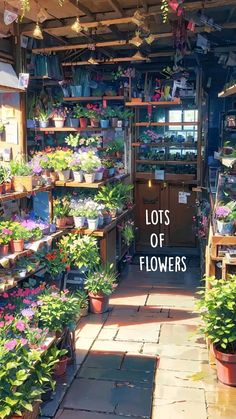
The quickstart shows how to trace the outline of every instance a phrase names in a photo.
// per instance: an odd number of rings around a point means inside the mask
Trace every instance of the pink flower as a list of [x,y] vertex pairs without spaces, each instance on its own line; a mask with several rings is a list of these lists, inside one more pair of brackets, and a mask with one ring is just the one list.
[[23,303],[26,304],[30,304],[31,302],[29,299],[25,298],[24,300],[23,298]]
[[9,294],[7,293],[3,293],[2,297],[3,295],[3,298],[9,298]]
[[0,323],[0,328],[4,327],[4,323],[5,324],[2,320]]
[[6,314],[4,317],[5,320],[8,321],[13,321],[14,320],[14,316]]
[[22,346],[25,346],[28,342],[28,340],[24,338],[22,338],[20,339]]
[[4,344],[4,346],[6,349],[13,350],[17,344],[17,343],[16,339],[12,339],[14,340],[9,341]]
[[25,329],[25,323],[23,321],[19,320],[16,324],[16,328],[20,331],[24,331]]

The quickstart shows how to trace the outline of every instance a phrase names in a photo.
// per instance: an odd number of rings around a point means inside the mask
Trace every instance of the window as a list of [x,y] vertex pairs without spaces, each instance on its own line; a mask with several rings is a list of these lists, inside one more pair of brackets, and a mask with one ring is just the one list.
[[[168,111],[168,122],[178,122],[182,123],[189,122],[197,122],[198,120],[198,110],[189,110],[185,109],[187,110],[172,110]],[[183,125],[179,124],[181,125],[170,125],[169,127],[169,131],[187,131],[194,133],[193,132],[197,131],[197,125]],[[177,133],[180,134],[179,132]]]

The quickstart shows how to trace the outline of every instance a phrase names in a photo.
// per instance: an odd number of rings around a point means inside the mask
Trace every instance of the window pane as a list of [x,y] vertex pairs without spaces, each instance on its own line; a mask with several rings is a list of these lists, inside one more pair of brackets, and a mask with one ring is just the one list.
[[[170,110],[169,113],[169,123],[174,122],[182,122],[182,111],[180,110]],[[173,130],[178,131],[176,130],[181,130],[181,125],[177,126],[171,126],[170,124],[169,129],[169,130]]]
[[[183,113],[183,122],[197,122],[198,120],[198,110],[184,110]],[[197,130],[197,126],[196,125],[194,126],[184,126],[184,129],[187,130]]]

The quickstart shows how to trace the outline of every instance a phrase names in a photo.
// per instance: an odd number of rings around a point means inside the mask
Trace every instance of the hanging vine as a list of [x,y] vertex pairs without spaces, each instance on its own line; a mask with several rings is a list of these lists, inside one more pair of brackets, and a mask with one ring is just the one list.
[[168,19],[168,17],[169,5],[168,0],[163,0],[161,1],[161,5],[162,19],[163,23],[166,23]]

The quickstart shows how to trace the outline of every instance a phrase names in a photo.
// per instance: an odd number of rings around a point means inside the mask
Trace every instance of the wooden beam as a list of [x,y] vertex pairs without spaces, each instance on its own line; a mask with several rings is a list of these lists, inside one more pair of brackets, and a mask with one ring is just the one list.
[[[90,44],[86,43],[81,43],[83,44],[74,44],[59,46],[40,48],[36,48],[32,49],[32,52],[37,54],[38,53],[43,53],[45,54],[53,52],[65,51],[70,50],[74,50],[88,48]],[[99,48],[103,47],[122,46],[129,45],[129,42],[126,40],[115,40],[113,41],[109,41],[93,42],[95,43],[95,47]],[[172,37],[172,32],[168,32],[164,33],[158,34],[153,34],[154,39],[161,39],[165,38]]]
[[109,3],[116,12],[119,15],[117,16],[123,17],[124,13],[124,12],[121,6],[118,1],[119,0],[108,0]]
[[89,8],[87,8],[84,4],[79,1],[75,0],[69,0],[67,1],[75,6],[78,6],[78,9],[83,13],[88,16],[91,20],[95,20],[95,16],[92,13]]
[[[115,64],[121,62],[143,61],[149,60],[149,57],[138,58],[138,57],[131,56],[128,57],[114,57],[110,59],[108,60],[110,61],[98,60],[97,59],[97,63],[100,64],[106,64],[104,65],[111,64]],[[92,65],[87,61],[79,61],[75,62],[63,62],[62,65],[63,67],[72,66],[77,66]]]

